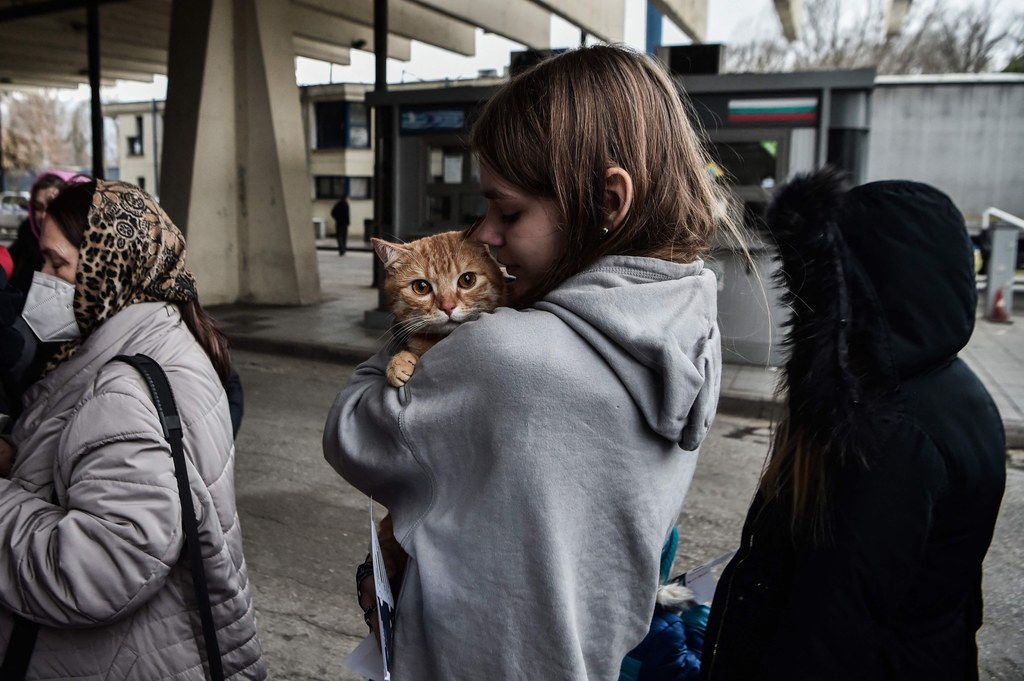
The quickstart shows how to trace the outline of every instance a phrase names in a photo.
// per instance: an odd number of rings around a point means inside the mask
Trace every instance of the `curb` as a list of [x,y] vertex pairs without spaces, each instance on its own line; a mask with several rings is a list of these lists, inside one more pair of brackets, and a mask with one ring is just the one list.
[[[722,394],[719,399],[718,412],[734,416],[767,420],[771,423],[777,423],[782,413],[782,404],[776,400],[747,395],[732,395]],[[1003,421],[1006,445],[1007,450],[1024,450],[1024,423],[1012,421]]]
[[1016,422],[1004,422],[1004,427],[1007,449],[1024,449],[1024,423]]
[[764,398],[746,394],[739,394],[731,395],[722,393],[719,397],[717,412],[740,417],[763,419],[773,423],[777,422],[782,413],[782,404],[773,398]]
[[290,340],[286,341],[248,336],[239,336],[227,334],[230,348],[246,351],[268,354],[295,356],[299,358],[343,364],[361,363],[372,356],[373,352],[360,348],[355,348],[344,346],[332,346],[316,343],[306,343]]

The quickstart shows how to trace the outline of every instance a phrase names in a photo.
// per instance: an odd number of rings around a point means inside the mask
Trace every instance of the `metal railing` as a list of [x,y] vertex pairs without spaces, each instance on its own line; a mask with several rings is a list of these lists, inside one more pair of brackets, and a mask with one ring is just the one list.
[[[1019,232],[1024,229],[1024,219],[994,207],[989,207],[982,213],[981,226],[982,233],[990,232],[990,253],[988,261],[985,303],[985,318],[990,321],[999,322],[1011,322],[1014,281],[1016,268]],[[996,218],[998,222],[992,224],[992,218]]]

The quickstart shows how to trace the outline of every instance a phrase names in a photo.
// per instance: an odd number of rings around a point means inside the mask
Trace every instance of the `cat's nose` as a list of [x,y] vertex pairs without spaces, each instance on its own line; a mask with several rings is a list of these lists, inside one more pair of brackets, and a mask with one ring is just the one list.
[[440,309],[450,318],[454,311],[456,305],[450,304],[441,304]]

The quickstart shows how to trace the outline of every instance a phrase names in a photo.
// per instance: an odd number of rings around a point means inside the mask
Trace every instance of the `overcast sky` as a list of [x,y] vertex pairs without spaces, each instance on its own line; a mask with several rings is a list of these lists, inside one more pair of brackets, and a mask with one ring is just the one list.
[[[477,56],[463,57],[419,43],[413,43],[411,60],[407,63],[389,60],[388,73],[389,82],[475,77],[481,69],[495,69],[500,73],[508,65],[510,52],[523,46],[493,35],[477,30]],[[772,0],[709,0],[707,42],[741,43],[766,34],[781,34],[781,27]],[[298,78],[300,83],[329,82],[372,82],[374,75],[374,56],[369,53],[352,50],[352,64],[343,68],[299,59]],[[646,0],[625,0],[624,42],[640,49],[644,49],[646,30]],[[1011,11],[1024,9],[1024,0],[915,0],[918,5],[929,5],[939,1],[952,10],[965,7],[991,5],[999,15],[1008,15]],[[551,36],[552,47],[570,47],[579,44],[580,29],[557,17],[553,17]],[[689,38],[666,19],[663,23],[662,44],[684,44],[690,42]],[[853,22],[857,14],[888,0],[861,0],[852,3],[844,0],[843,8]]]
[[[413,41],[410,62],[388,61],[388,82],[473,78],[483,69],[495,69],[500,74],[508,64],[510,52],[521,49],[521,45],[477,29],[477,56],[465,57]],[[781,31],[772,0],[710,0],[707,42],[745,42],[757,36]],[[297,79],[300,84],[336,82],[372,82],[374,77],[374,54],[351,49],[351,66],[337,66],[302,58],[297,59]],[[165,98],[166,78],[158,76],[153,84],[122,82],[115,88],[105,89],[102,95],[105,101],[140,101]],[[625,0],[626,11],[623,41],[640,49],[644,48],[646,28],[646,0]],[[552,20],[551,40],[553,47],[570,47],[579,43],[580,29],[555,16]],[[989,2],[1003,15],[1024,7],[1024,0],[942,0],[950,8],[982,6]],[[663,26],[662,44],[689,43],[688,37],[666,20]],[[84,86],[78,91],[88,99],[88,88]]]
[[[388,80],[392,82],[474,77],[483,69],[495,69],[500,73],[508,64],[511,51],[523,49],[520,44],[477,30],[477,56],[465,57],[416,42],[412,43],[412,58],[407,62],[388,60]],[[740,29],[768,21],[778,26],[771,0],[710,0],[708,42],[726,42]],[[372,82],[374,77],[374,54],[351,49],[352,65],[338,66],[302,58],[297,59],[297,79],[300,84],[332,82]],[[164,98],[166,93],[166,78],[158,76],[153,84],[121,81],[116,88],[103,89],[104,101],[141,101]],[[625,42],[643,50],[645,40],[646,0],[626,0]],[[569,47],[579,43],[579,29],[558,17],[553,17],[551,38],[553,47]],[[689,43],[685,35],[666,20],[663,29],[663,44]],[[83,97],[88,97],[88,87],[82,87]]]
[[[475,77],[481,69],[495,69],[500,73],[508,64],[511,51],[523,49],[523,46],[495,35],[477,30],[477,54],[473,57],[463,57],[420,43],[413,43],[410,62],[389,61],[388,78],[391,82]],[[757,25],[761,29],[778,30],[778,20],[774,12],[772,0],[710,0],[707,42],[725,42],[731,39],[742,39],[735,35]],[[351,66],[331,66],[300,59],[298,72],[299,82],[349,82],[372,82],[374,75],[374,56],[370,53],[353,50]],[[640,49],[644,49],[646,30],[646,0],[625,0],[624,42]],[[552,47],[570,47],[579,44],[580,30],[568,22],[553,16],[551,35]],[[662,44],[677,44],[690,42],[683,32],[666,20],[663,24]]]

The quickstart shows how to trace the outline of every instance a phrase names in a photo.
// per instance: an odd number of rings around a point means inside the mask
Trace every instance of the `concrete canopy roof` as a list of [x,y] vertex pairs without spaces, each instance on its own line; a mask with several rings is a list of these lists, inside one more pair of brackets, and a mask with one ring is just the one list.
[[[388,57],[407,61],[412,39],[466,56],[475,54],[477,27],[538,50],[550,47],[550,15],[557,14],[592,35],[611,41],[623,40],[624,0],[388,0],[389,30]],[[76,86],[88,81],[86,0],[0,0],[0,86]],[[157,74],[166,74],[172,0],[98,0],[100,69],[104,83],[114,79],[149,81]],[[288,0],[295,55],[341,64],[348,64],[350,48],[374,51],[373,20],[374,0]],[[663,0],[666,8],[689,4],[705,5],[706,0]]]
[[[800,36],[800,26],[803,10],[803,0],[773,0],[777,16],[780,20],[785,38],[790,41],[796,41]],[[885,5],[887,34],[891,37],[899,34],[904,20],[908,12],[913,0],[891,0]],[[689,0],[676,0],[676,2],[686,2]],[[654,0],[657,4],[660,0]]]

